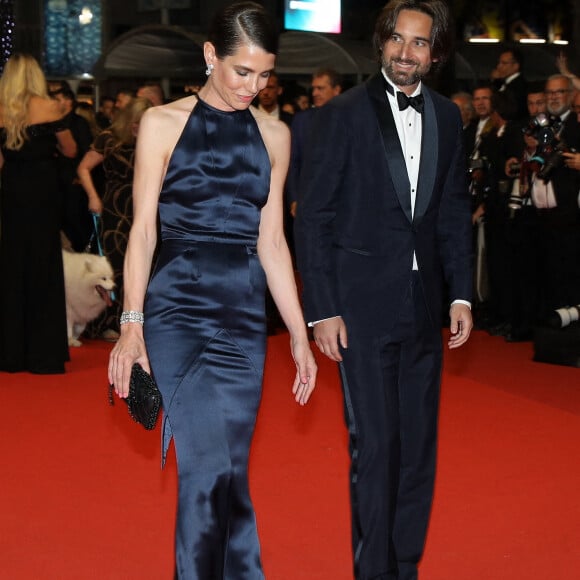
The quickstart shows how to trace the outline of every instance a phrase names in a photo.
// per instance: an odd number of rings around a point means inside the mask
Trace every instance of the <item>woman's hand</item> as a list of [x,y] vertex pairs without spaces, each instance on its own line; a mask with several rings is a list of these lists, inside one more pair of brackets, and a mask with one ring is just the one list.
[[99,215],[102,213],[103,205],[102,200],[98,197],[91,197],[89,198],[88,207],[89,211],[94,214]]
[[146,372],[150,373],[150,367],[145,347],[142,330],[142,326],[138,323],[129,322],[121,327],[121,334],[119,339],[111,352],[109,359],[108,374],[109,383],[113,385],[116,393],[121,398],[127,398],[129,391],[129,384],[132,367],[134,363],[139,363]]
[[292,390],[294,396],[297,403],[304,406],[308,401],[315,387],[317,372],[317,366],[307,338],[302,340],[291,341],[291,352],[297,367],[297,371]]

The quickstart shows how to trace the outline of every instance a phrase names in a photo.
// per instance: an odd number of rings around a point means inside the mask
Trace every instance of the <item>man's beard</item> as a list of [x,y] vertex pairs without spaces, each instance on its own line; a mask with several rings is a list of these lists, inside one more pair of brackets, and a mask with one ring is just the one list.
[[549,114],[557,117],[560,116],[566,112],[569,108],[564,103],[563,105],[557,106],[547,105],[547,110]]
[[[386,62],[383,56],[382,61],[383,67],[388,78],[397,86],[411,86],[417,84],[429,72],[430,66],[423,67],[416,61],[397,58],[393,58]],[[394,71],[393,63],[410,64],[418,67],[412,71]]]

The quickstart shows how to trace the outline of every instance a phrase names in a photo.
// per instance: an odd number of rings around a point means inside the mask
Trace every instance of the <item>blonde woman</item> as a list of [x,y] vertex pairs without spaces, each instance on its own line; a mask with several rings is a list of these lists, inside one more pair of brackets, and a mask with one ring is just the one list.
[[[94,214],[100,215],[101,237],[104,252],[111,262],[115,275],[117,301],[114,307],[107,310],[102,317],[93,323],[89,329],[91,335],[109,340],[116,340],[119,335],[118,323],[122,308],[123,290],[123,263],[133,216],[132,189],[136,137],[141,118],[146,109],[151,107],[150,100],[143,98],[134,98],[126,107],[120,110],[110,128],[99,134],[95,139],[90,149],[82,159],[77,171],[81,183],[88,196],[89,210]],[[102,198],[97,190],[91,171],[101,164],[104,171],[105,183]]]
[[76,145],[70,131],[65,127],[57,103],[48,97],[44,74],[34,58],[27,55],[14,55],[7,61],[0,82],[0,164],[1,170],[0,221],[0,371],[16,372],[25,371],[44,374],[63,373],[68,356],[65,298],[60,238],[62,208],[58,185],[57,152],[72,158],[76,153]]

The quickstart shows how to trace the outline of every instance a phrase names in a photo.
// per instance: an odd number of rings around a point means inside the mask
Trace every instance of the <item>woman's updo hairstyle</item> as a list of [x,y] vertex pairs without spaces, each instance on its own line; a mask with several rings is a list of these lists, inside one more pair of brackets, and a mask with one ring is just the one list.
[[234,54],[241,45],[250,45],[258,47],[271,54],[277,55],[278,49],[278,35],[273,22],[263,6],[254,2],[243,1],[235,3],[225,7],[218,11],[213,20],[208,33],[208,41],[212,43],[215,48],[217,57],[221,59]]

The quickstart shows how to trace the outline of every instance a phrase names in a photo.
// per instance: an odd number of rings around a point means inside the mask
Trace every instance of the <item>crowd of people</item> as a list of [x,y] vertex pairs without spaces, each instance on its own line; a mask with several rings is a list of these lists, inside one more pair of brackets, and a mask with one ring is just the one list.
[[[339,365],[350,440],[353,568],[356,579],[385,578],[415,580],[428,526],[434,483],[443,323],[450,325],[449,349],[464,345],[474,324],[509,341],[529,340],[553,311],[580,304],[580,83],[561,56],[555,64],[559,71],[540,84],[526,82],[522,57],[515,48],[503,51],[487,82],[445,98],[430,88],[425,79],[449,57],[451,31],[448,5],[442,0],[390,0],[379,15],[373,39],[378,74],[348,91],[339,73],[327,67],[313,72],[309,90],[289,88],[274,70],[279,41],[272,21],[261,4],[240,1],[218,11],[204,46],[207,82],[177,100],[167,99],[157,82],[102,98],[98,110],[78,102],[67,82],[48,83],[34,58],[16,54],[8,60],[0,80],[1,196],[0,218],[0,371],[62,374],[68,357],[62,258],[63,242],[74,251],[89,251],[96,235],[115,272],[118,301],[88,328],[90,336],[114,341],[107,377],[120,397],[127,397],[131,370],[136,362],[155,377],[163,397],[163,456],[174,438],[179,474],[175,575],[179,578],[263,577],[255,519],[248,491],[247,458],[260,398],[269,318],[288,329],[296,374],[290,390],[295,401],[305,405],[314,390],[317,368],[310,346],[308,325],[319,351]],[[303,286],[303,303],[298,299],[297,277]]]
[[459,93],[451,97],[462,110],[464,128],[463,133],[472,199],[475,262],[474,305],[476,324],[492,334],[504,336],[508,342],[533,340],[535,328],[548,323],[556,310],[574,308],[580,301],[580,96],[578,79],[569,71],[565,58],[560,56],[554,66],[560,69],[543,81],[526,82],[522,58],[518,50],[510,49],[502,52],[488,82],[478,84],[471,93]]

